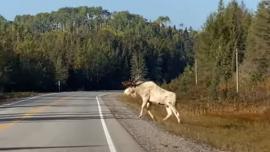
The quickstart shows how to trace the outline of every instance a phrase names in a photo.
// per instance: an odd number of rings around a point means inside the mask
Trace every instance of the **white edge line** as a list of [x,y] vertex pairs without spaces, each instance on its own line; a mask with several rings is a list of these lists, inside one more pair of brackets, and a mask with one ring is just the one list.
[[50,94],[45,94],[37,96],[30,97],[25,99],[14,102],[9,103],[1,105],[0,106],[1,107],[3,108],[4,107],[13,105],[26,101],[40,97],[46,96],[54,94],[57,94],[55,93],[48,93]]
[[96,98],[98,104],[98,108],[99,112],[102,125],[105,135],[110,151],[111,152],[117,152],[114,144],[111,137],[106,124],[103,116],[100,104],[98,97],[97,95]]

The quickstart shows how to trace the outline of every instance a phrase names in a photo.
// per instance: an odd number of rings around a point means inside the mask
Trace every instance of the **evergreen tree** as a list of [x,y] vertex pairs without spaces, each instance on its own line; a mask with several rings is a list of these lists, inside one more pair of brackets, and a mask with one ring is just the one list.
[[[159,17],[158,23],[149,21],[140,15],[132,14],[126,11],[111,13],[99,7],[78,7],[76,8],[62,8],[57,11],[49,13],[40,13],[36,15],[26,15],[16,16],[14,21],[9,22],[0,15],[0,48],[1,68],[8,67],[8,72],[1,71],[1,86],[5,86],[5,90],[33,90],[52,91],[57,89],[56,82],[59,80],[65,83],[62,90],[93,89],[117,89],[121,88],[121,81],[127,80],[130,76],[143,78],[145,77],[158,82],[168,82],[172,79],[176,78],[184,69],[186,65],[192,63],[192,32],[188,30],[184,31],[180,29],[173,28],[168,25],[169,21],[169,17]],[[130,66],[138,66],[131,70]]]
[[131,59],[131,78],[134,80],[141,80],[145,79],[145,78],[147,74],[147,70],[145,64],[144,58],[142,54],[143,53],[134,53]]
[[258,5],[258,10],[253,22],[252,23],[250,31],[248,37],[248,41],[247,46],[248,50],[246,55],[245,57],[246,59],[242,68],[243,74],[247,79],[249,81],[256,83],[264,80],[270,76],[270,23],[269,25],[270,17],[270,8],[262,2]]
[[4,87],[4,86],[6,83],[8,78],[7,75],[8,70],[9,72],[9,67],[7,63],[7,57],[5,52],[1,47],[0,45],[0,94],[3,91]]
[[[230,89],[231,84],[230,83],[233,78],[235,71],[235,49],[241,50],[241,53],[243,53],[246,48],[247,33],[250,25],[251,15],[245,7],[241,6],[234,0],[229,3],[225,8],[223,1],[224,0],[220,0],[218,6],[217,12],[212,13],[208,18],[204,25],[203,30],[196,35],[196,41],[190,41],[195,43],[192,48],[197,53],[195,54],[198,68],[198,79],[200,87],[204,88],[209,91],[205,96],[209,95],[216,99],[223,95],[227,96]],[[243,54],[239,54],[240,64],[243,60]],[[189,53],[192,51],[188,51]],[[190,87],[191,89],[194,87]]]

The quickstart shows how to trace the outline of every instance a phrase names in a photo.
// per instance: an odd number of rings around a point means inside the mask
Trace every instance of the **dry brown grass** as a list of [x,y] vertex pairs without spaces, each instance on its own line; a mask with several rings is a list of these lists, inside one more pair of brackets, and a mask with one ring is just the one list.
[[[192,139],[198,142],[206,143],[223,150],[228,150],[238,152],[270,152],[270,111],[269,104],[266,103],[262,104],[240,103],[242,104],[230,103],[213,103],[203,102],[205,103],[197,102],[184,102],[178,101],[177,108],[181,114],[182,124],[176,124],[176,117],[172,117],[167,121],[161,121],[166,114],[165,107],[157,105],[151,107],[151,110],[156,117],[156,122],[163,127],[172,133]],[[135,109],[139,112],[141,102],[140,99],[135,99],[124,96],[119,96],[120,100]]]

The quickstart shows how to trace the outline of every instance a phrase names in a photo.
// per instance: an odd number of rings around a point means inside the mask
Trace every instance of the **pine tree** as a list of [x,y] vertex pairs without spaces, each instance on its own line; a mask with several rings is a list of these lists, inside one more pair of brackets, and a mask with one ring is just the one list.
[[[226,95],[229,89],[229,80],[231,80],[233,75],[235,71],[235,56],[234,56],[236,48],[241,50],[245,50],[246,44],[247,35],[247,31],[249,27],[249,21],[251,17],[248,11],[244,7],[240,7],[235,0],[231,1],[225,8],[222,0],[220,0],[218,10],[217,12],[210,15],[208,19],[202,32],[199,34],[196,46],[196,55],[198,59],[200,78],[206,85],[209,89],[209,93],[214,97],[216,97],[218,93],[217,91],[220,90]],[[242,61],[243,56],[239,56],[241,57],[240,61]]]
[[270,8],[262,2],[258,5],[258,10],[251,27],[248,37],[248,44],[247,42],[248,51],[245,57],[246,59],[243,66],[244,76],[250,81],[256,83],[260,81],[262,81],[266,78],[270,76],[270,23],[269,25],[270,17]]
[[219,12],[223,11],[225,7],[224,6],[224,1],[222,0],[220,0],[218,6],[218,12]]
[[133,55],[131,59],[131,79],[136,80],[140,79],[141,80],[145,79],[145,78],[147,74],[147,70],[145,65],[145,61],[143,56],[142,53],[138,52],[134,53],[133,54]]

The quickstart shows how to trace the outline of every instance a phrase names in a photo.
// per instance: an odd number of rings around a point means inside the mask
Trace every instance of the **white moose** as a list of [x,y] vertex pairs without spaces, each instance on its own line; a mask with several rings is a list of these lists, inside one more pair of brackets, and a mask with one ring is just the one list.
[[164,121],[168,119],[172,114],[173,113],[177,119],[177,122],[180,123],[180,119],[179,114],[175,107],[176,99],[176,94],[173,92],[168,91],[158,86],[158,85],[151,81],[144,81],[146,82],[140,81],[135,82],[133,81],[126,81],[122,83],[125,87],[127,87],[124,92],[125,95],[129,95],[133,97],[139,96],[142,100],[142,103],[140,112],[139,117],[141,118],[143,114],[143,110],[146,105],[146,107],[147,111],[151,118],[154,119],[154,115],[150,112],[149,108],[151,103],[159,104],[161,105],[165,105],[167,113],[167,116],[163,119]]

